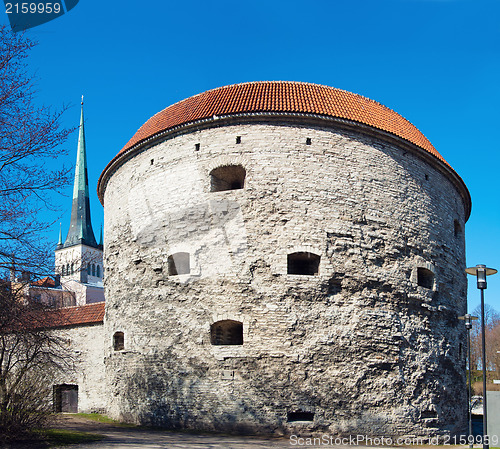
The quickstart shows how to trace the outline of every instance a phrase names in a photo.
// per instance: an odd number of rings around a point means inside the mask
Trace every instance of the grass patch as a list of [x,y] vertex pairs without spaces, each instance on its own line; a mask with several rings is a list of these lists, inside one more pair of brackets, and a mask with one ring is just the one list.
[[103,415],[96,413],[78,413],[76,414],[71,414],[70,416],[85,418],[94,421],[103,423],[107,423],[120,424],[119,422],[112,419],[104,415]]
[[50,446],[55,445],[65,445],[85,443],[99,441],[105,438],[103,435],[93,434],[91,433],[59,429],[48,429],[40,432],[44,439]]
[[79,413],[75,414],[69,414],[69,416],[83,418],[91,420],[97,422],[109,424],[113,424],[120,427],[133,428],[141,427],[134,424],[120,422],[112,419],[104,415],[96,413]]

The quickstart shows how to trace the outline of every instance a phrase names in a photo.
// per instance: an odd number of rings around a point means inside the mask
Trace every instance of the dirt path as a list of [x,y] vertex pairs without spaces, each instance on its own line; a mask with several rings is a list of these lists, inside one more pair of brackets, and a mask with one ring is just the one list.
[[53,428],[65,429],[105,435],[105,439],[98,442],[67,446],[66,449],[133,449],[137,448],[146,449],[249,449],[271,448],[275,449],[292,447],[288,438],[269,439],[256,437],[233,436],[210,434],[188,434],[182,433],[121,426],[115,424],[101,423],[82,418],[69,415],[59,415]]

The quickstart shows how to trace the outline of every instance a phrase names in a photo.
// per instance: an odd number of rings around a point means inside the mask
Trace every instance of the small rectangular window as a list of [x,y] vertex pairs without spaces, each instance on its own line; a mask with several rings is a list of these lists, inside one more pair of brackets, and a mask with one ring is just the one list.
[[312,412],[298,411],[294,412],[288,412],[287,415],[287,421],[290,422],[304,421],[308,421],[312,422],[314,419],[314,413]]
[[210,174],[211,192],[217,192],[222,191],[243,189],[244,187],[246,172],[244,168],[240,165],[229,165],[219,167],[211,171]]
[[122,332],[115,332],[115,334],[113,336],[113,347],[115,351],[120,351],[124,349],[124,333]]
[[312,253],[306,252],[295,252],[287,255],[287,274],[302,275],[310,275],[308,276],[318,275],[319,270],[320,256]]
[[429,289],[432,289],[434,284],[434,273],[426,268],[420,267],[417,270],[417,282],[419,286]]
[[211,325],[211,345],[243,345],[243,325],[241,322],[230,320],[222,320],[224,321],[219,321]]
[[189,253],[183,252],[179,252],[174,254],[173,254],[168,257],[168,273],[170,276],[174,276],[186,274],[190,274],[190,257]]

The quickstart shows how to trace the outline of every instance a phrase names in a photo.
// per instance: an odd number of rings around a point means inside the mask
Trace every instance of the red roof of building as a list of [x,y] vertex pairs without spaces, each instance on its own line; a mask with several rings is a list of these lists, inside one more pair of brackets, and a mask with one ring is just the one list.
[[442,157],[422,133],[406,119],[392,110],[373,100],[353,93],[327,86],[300,82],[269,81],[267,82],[252,82],[221,87],[188,98],[170,106],[150,118],[135,134],[120,152],[124,152],[136,144],[158,133],[180,125],[215,116],[222,116],[241,113],[262,112],[281,112],[314,114],[345,119],[361,123],[393,134],[411,142],[444,161]]
[[55,287],[55,280],[49,277],[45,277],[45,278],[32,282],[31,286],[46,287]]
[[44,312],[44,319],[37,322],[47,328],[55,328],[82,325],[86,325],[102,323],[104,318],[105,302],[101,302],[80,306],[62,308]]
[[[130,149],[161,133],[186,124],[195,123],[201,120],[240,114],[261,113],[272,113],[313,114],[318,116],[331,117],[362,124],[392,134],[409,142],[429,153],[451,168],[429,141],[416,127],[399,114],[377,102],[363,96],[328,86],[299,82],[277,81],[263,81],[231,85],[213,89],[183,100],[168,107],[150,118],[134,135],[106,167],[101,174],[98,184],[98,194],[102,203],[108,169]],[[466,202],[471,203],[467,191],[464,196]]]

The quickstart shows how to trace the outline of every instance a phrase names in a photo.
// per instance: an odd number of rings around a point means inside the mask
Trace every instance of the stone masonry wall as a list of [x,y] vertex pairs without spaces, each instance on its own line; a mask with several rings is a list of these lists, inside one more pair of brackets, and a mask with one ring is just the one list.
[[[337,434],[404,435],[429,435],[459,432],[466,427],[464,330],[456,318],[466,311],[464,227],[465,213],[461,197],[446,176],[410,151],[382,139],[331,127],[276,123],[251,123],[229,125],[181,134],[154,145],[123,164],[111,177],[105,191],[105,264],[106,318],[104,330],[108,414],[115,418],[163,427],[277,433],[327,432]],[[246,170],[245,189],[210,193],[210,173],[215,167],[241,164]],[[243,322],[243,346],[213,346],[210,341],[210,325],[223,319]],[[312,252],[321,257],[317,276],[287,275],[287,253]],[[168,276],[168,256],[178,252],[190,253],[190,274]],[[434,272],[431,289],[417,285],[419,267]],[[125,349],[116,351],[111,347],[114,332],[124,332]],[[292,411],[314,414],[312,421],[288,422]]]
[[58,375],[57,379],[52,379],[52,385],[78,385],[78,413],[102,413],[106,411],[104,360],[104,351],[105,337],[102,324],[77,326],[53,330],[59,336],[65,339],[76,360],[74,370]]

